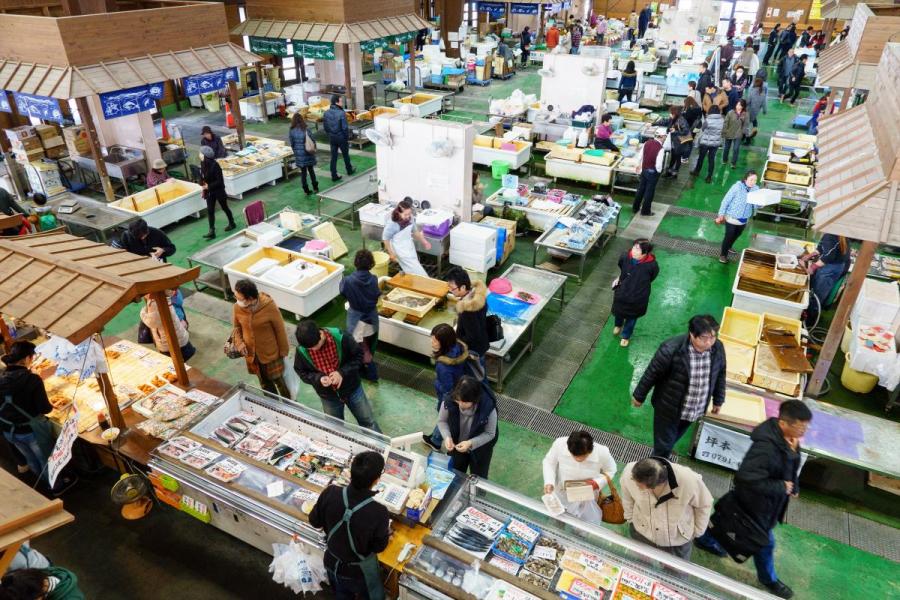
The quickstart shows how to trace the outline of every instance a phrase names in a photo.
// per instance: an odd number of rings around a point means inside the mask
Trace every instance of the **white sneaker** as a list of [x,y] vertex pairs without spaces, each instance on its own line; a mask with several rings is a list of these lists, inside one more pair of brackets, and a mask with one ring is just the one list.
[[622,330],[622,327],[614,327],[613,332],[614,335],[619,335]]

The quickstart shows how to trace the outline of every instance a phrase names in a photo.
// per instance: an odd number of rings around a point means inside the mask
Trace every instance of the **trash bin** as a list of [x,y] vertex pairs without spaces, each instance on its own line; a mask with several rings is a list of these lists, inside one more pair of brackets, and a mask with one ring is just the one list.
[[373,251],[373,256],[375,264],[371,272],[377,277],[388,276],[389,256],[387,253],[379,251]]
[[853,392],[861,394],[868,394],[873,390],[878,381],[878,377],[873,375],[856,370],[850,367],[851,358],[849,353],[845,353],[845,363],[841,375],[841,383],[847,389]]
[[492,172],[492,177],[497,180],[501,180],[503,176],[508,174],[510,170],[510,165],[508,162],[501,160],[495,160],[491,162]]

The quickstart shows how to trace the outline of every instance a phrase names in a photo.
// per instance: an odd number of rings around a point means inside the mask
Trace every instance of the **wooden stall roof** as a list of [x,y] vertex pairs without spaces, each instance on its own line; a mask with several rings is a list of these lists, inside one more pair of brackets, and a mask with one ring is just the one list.
[[414,14],[401,15],[351,23],[324,23],[297,21],[280,21],[260,19],[248,19],[230,32],[234,35],[243,35],[267,38],[306,41],[341,43],[357,43],[389,36],[413,32],[429,27],[428,22]]
[[900,7],[900,0],[823,0],[821,8],[821,18],[827,19],[849,20],[853,18],[857,4],[863,3],[871,7]]
[[23,320],[77,344],[97,332],[129,303],[145,294],[177,287],[199,277],[199,267],[187,270],[65,233],[54,235],[0,239],[0,313]]
[[871,90],[875,79],[876,65],[858,62],[854,60],[848,40],[844,40],[833,46],[826,48],[820,56],[817,62],[818,75],[817,86],[846,89],[853,88]]
[[865,3],[853,3],[854,12],[847,39],[824,50],[817,61],[818,76],[817,85],[824,87],[871,89],[874,84],[876,68],[884,47],[894,35],[900,34],[900,16],[893,14],[893,8]]
[[900,179],[900,126],[896,115],[900,113],[900,44],[888,44],[884,50],[870,97],[864,104],[830,116],[821,121],[818,134],[819,160],[815,185],[815,229],[875,242],[900,243],[900,211],[897,190]]
[[230,43],[223,43],[173,52],[164,52],[89,65],[64,67],[47,64],[26,63],[0,59],[0,89],[63,99],[72,99],[195,75],[226,68],[244,66],[262,59],[258,56]]

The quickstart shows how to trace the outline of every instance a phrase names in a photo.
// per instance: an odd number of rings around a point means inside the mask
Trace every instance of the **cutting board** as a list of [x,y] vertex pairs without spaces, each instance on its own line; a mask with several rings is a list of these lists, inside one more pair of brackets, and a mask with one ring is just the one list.
[[763,332],[763,340],[771,346],[772,353],[779,367],[782,371],[798,373],[813,373],[813,368],[807,359],[803,349],[798,344],[794,333],[783,329],[765,328]]
[[449,291],[449,286],[446,282],[416,275],[404,273],[400,273],[389,279],[387,283],[392,287],[413,291],[421,294],[438,298],[445,298]]

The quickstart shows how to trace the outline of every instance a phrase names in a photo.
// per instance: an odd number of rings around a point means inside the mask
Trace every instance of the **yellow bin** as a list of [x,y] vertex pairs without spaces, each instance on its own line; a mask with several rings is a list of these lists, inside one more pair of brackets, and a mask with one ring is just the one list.
[[371,271],[376,277],[388,276],[389,256],[386,252],[378,251],[372,252],[375,263],[375,265]]
[[855,393],[864,394],[870,393],[874,388],[878,381],[878,377],[873,375],[855,370],[850,367],[850,353],[845,353],[845,362],[841,376],[841,383],[847,389]]

